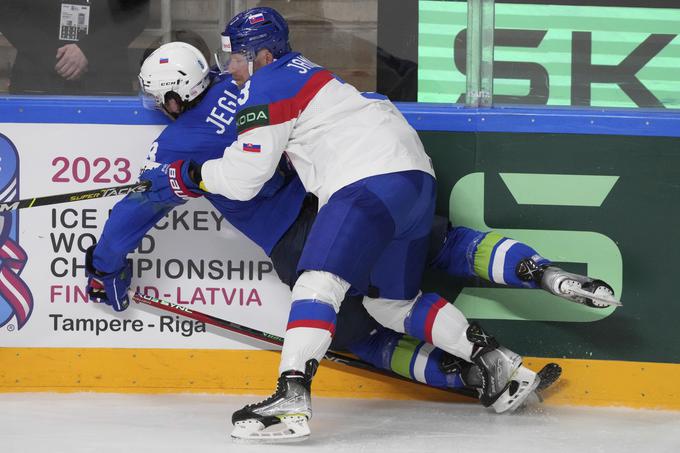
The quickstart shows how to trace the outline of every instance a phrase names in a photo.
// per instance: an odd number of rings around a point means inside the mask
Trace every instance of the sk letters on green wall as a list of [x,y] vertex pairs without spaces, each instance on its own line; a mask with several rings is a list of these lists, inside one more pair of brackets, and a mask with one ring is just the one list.
[[[608,316],[614,311],[615,307],[597,310],[574,304],[567,304],[543,292],[524,289],[496,288],[464,288],[454,302],[468,317],[480,319],[503,319],[549,321],[570,321],[585,322],[598,320]],[[585,231],[569,231],[493,228],[497,233],[531,245],[545,256],[555,261],[586,263],[590,275],[597,275],[609,283],[620,298],[622,286],[622,259],[619,249],[611,239],[600,233]],[[532,204],[572,206],[599,206],[610,192],[618,177],[605,176],[526,174],[508,173],[500,175],[518,204]],[[451,192],[449,213],[452,224],[486,231],[492,230],[484,221],[484,173],[477,172],[465,176],[458,181]],[[555,186],[546,179],[560,181]]]
[[[613,107],[680,108],[680,9],[496,3],[495,7],[493,104],[518,104]],[[418,102],[465,102],[467,2],[419,1],[418,80]]]
[[431,271],[425,276],[424,290],[437,292],[460,308],[470,319],[477,319],[504,342],[530,356],[665,362],[680,363],[680,345],[677,334],[677,321],[680,317],[675,260],[680,251],[680,188],[680,138],[536,133],[418,131],[433,162],[438,182],[437,213],[448,217],[452,224],[498,233],[526,243],[563,268],[604,280],[611,284],[624,306],[616,308],[596,309],[569,302],[542,291],[513,288],[490,283],[482,279],[459,280],[438,271]]

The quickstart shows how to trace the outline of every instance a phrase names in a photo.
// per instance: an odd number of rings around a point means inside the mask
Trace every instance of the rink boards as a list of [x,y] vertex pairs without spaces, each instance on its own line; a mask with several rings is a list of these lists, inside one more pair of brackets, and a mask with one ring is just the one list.
[[[456,281],[433,272],[426,277],[426,289],[437,290],[537,367],[551,360],[564,366],[564,378],[548,396],[551,403],[680,408],[680,392],[671,384],[680,378],[680,343],[674,324],[680,313],[674,294],[672,258],[680,253],[677,206],[680,199],[680,115],[664,112],[516,109],[479,110],[405,103],[399,107],[418,130],[435,165],[439,183],[438,211],[456,224],[497,231],[526,242],[565,267],[599,277],[611,283],[624,302],[623,309],[593,310],[538,292]],[[100,233],[115,198],[35,208],[2,215],[3,276],[0,280],[0,391],[72,391],[269,393],[276,374],[278,355],[233,334],[221,335],[194,322],[136,307],[120,315],[84,300],[83,252]],[[1,198],[8,200],[120,185],[134,181],[137,169],[165,120],[137,108],[133,100],[3,98],[0,102]],[[213,211],[203,199],[181,207],[156,225],[133,256],[134,283],[151,293],[213,315],[281,335],[289,306],[289,290],[279,283],[267,257]],[[322,368],[315,382],[315,393],[331,396],[361,396],[377,398],[456,399],[447,393],[353,371],[334,364]]]
[[[1,348],[0,353],[4,369],[0,372],[0,392],[77,392],[86,391],[126,393],[221,393],[269,395],[273,389],[278,367],[279,353],[271,351],[164,349],[58,348]],[[680,368],[675,364],[574,359],[556,359],[525,357],[525,365],[537,370],[552,360],[559,362],[563,368],[562,379],[544,394],[546,404],[564,405],[617,406],[680,410],[677,382],[680,377]],[[319,396],[464,402],[471,403],[471,399],[445,391],[350,368],[343,365],[325,362],[320,368],[314,382],[314,394]]]

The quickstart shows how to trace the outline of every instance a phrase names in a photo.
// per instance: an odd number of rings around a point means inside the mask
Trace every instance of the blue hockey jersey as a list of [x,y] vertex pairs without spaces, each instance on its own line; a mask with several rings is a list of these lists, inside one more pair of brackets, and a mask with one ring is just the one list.
[[[236,122],[234,116],[238,106],[247,98],[247,83],[242,93],[229,75],[216,80],[198,105],[180,115],[178,119],[165,128],[153,144],[140,174],[141,181],[149,172],[160,171],[159,166],[178,160],[193,160],[199,163],[221,157],[224,151],[236,138]],[[209,194],[205,196],[225,219],[257,244],[268,254],[297,217],[306,193],[298,177],[282,162],[272,176],[255,197],[248,201],[235,201],[216,194]],[[113,272],[123,268],[127,256],[141,241],[145,233],[180,202],[160,202],[152,200],[149,193],[135,193],[127,196],[115,205],[95,249],[93,265],[102,272]]]

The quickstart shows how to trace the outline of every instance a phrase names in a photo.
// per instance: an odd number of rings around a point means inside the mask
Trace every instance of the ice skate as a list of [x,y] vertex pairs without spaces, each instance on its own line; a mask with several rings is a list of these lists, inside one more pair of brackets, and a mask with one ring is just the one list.
[[610,285],[603,281],[585,276],[568,272],[558,267],[550,265],[546,266],[537,266],[533,260],[525,259],[520,262],[516,271],[519,278],[527,281],[532,280],[536,282],[545,290],[559,297],[595,308],[605,308],[612,305],[617,306],[623,305],[614,296],[614,292]]
[[273,395],[261,402],[248,405],[232,414],[232,422],[234,426],[231,436],[236,439],[243,440],[276,442],[302,440],[306,439],[310,434],[308,422],[312,415],[311,402],[311,375],[296,371],[286,371],[280,376],[277,383],[277,389]]
[[[499,345],[495,338],[485,333],[479,325],[472,323],[467,330],[467,338],[474,346],[471,356],[471,362],[478,366],[476,378],[479,382],[478,390],[480,402],[486,407],[491,407],[498,413],[512,412],[520,406],[536,389],[540,383],[540,378],[536,373],[522,365],[522,357],[506,348]],[[472,373],[468,372],[467,381],[471,382],[474,377]]]
[[511,412],[518,408],[536,389],[540,383],[540,377],[533,371],[523,366],[522,357],[502,346],[481,355],[476,361],[480,369],[482,377],[482,386],[479,391],[481,403],[486,407],[490,406],[498,413]]
[[540,382],[533,393],[525,400],[521,407],[527,407],[544,402],[542,392],[551,387],[560,377],[562,373],[562,369],[560,365],[556,363],[547,363],[537,374],[540,379]]
[[567,272],[555,266],[548,266],[543,271],[541,282],[541,287],[555,295],[559,296],[572,301],[596,308],[605,308],[611,305],[621,306],[621,302],[614,298],[614,291],[608,284],[601,280],[594,279],[584,276]]
[[[483,375],[481,369],[478,365],[470,363],[445,352],[440,363],[440,368],[446,373],[454,373],[459,376],[464,385],[463,389],[458,389],[464,394],[478,397],[483,384]],[[532,395],[528,396],[523,405],[543,402],[542,392],[552,386],[561,377],[562,369],[559,364],[551,362],[546,365],[536,373],[540,380]]]

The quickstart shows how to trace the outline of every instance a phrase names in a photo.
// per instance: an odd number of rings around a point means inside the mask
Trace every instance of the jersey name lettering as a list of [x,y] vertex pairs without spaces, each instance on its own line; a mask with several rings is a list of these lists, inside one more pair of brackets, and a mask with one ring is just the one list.
[[229,90],[224,90],[225,96],[220,97],[217,102],[218,106],[212,108],[206,120],[219,128],[215,132],[219,135],[224,134],[226,127],[230,125],[232,122],[237,109],[237,105],[243,105],[248,100],[249,94],[249,80],[240,92],[240,96],[238,97]]
[[312,62],[304,57],[300,56],[292,59],[285,67],[290,67],[297,68],[300,74],[306,74],[309,70],[320,66]]

